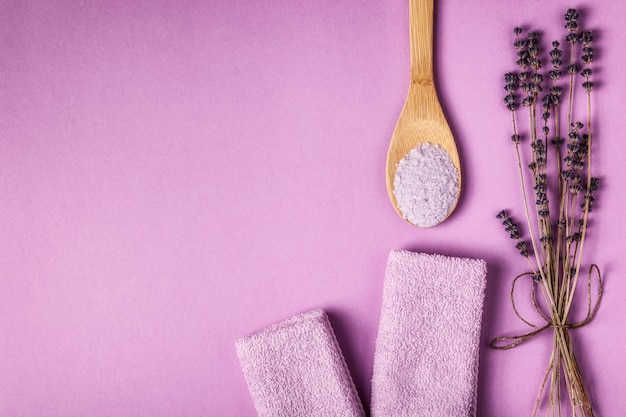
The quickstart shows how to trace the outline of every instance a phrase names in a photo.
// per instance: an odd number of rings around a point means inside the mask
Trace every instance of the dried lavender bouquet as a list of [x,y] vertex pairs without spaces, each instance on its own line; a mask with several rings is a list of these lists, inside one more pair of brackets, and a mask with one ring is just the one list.
[[[602,280],[599,268],[593,263],[582,276],[583,252],[594,196],[600,180],[592,176],[592,72],[593,52],[591,31],[579,29],[579,15],[573,8],[565,13],[565,48],[557,41],[552,42],[549,71],[542,68],[544,54],[538,33],[516,28],[514,46],[517,52],[517,71],[505,74],[505,103],[512,117],[512,139],[517,157],[528,239],[523,239],[520,229],[506,211],[501,211],[498,215],[521,255],[527,259],[530,269],[512,281],[511,301],[515,315],[534,329],[526,334],[494,338],[489,345],[495,349],[510,349],[548,329],[553,331],[553,348],[533,412],[534,417],[542,405],[546,408],[546,415],[561,416],[568,398],[572,416],[590,417],[594,413],[573,348],[571,330],[586,325],[596,314],[602,294]],[[531,301],[543,324],[537,325],[523,317],[515,305],[515,285],[519,279],[532,279]],[[586,284],[587,315],[582,321],[573,322],[570,316],[577,289]],[[587,109],[582,121],[574,118],[574,112],[582,107]],[[592,282],[597,279],[597,295],[592,298]],[[523,168],[523,159],[530,170]],[[582,100],[582,106],[574,105]]]

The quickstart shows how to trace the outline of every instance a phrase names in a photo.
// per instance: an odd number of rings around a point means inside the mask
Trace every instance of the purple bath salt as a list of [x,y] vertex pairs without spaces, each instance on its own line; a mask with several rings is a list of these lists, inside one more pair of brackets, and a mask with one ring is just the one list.
[[394,179],[394,193],[398,208],[406,220],[419,227],[430,227],[438,224],[444,220],[455,206],[459,191],[458,171],[447,152],[443,150],[440,146],[428,143],[424,143],[411,150],[398,164]]

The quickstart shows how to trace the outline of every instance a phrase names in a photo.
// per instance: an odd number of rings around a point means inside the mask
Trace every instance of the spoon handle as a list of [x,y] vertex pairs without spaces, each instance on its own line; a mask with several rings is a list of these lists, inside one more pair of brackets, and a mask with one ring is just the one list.
[[434,0],[410,0],[409,10],[410,30],[411,79],[412,84],[433,84],[433,26]]

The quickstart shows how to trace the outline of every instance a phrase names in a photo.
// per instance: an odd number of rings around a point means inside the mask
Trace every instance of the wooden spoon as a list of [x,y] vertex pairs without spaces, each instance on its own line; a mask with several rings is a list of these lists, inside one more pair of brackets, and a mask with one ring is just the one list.
[[455,141],[439,101],[434,81],[433,66],[433,26],[434,0],[410,0],[409,14],[410,20],[410,38],[411,80],[406,100],[393,134],[389,148],[387,158],[386,178],[388,193],[394,207],[401,217],[406,218],[399,208],[394,191],[394,179],[398,163],[414,148],[425,143],[439,145],[448,155],[458,174],[458,190],[455,201],[447,214],[440,220],[442,221],[450,215],[456,206],[461,188],[461,173],[459,157]]

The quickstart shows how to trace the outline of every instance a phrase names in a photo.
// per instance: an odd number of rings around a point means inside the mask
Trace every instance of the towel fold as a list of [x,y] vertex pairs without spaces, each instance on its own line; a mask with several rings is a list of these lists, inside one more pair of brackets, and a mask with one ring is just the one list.
[[325,312],[321,310],[315,310],[292,317],[236,342],[236,348],[245,377],[259,417],[302,416],[364,417],[365,414],[332,328]]
[[474,417],[476,412],[479,343],[486,274],[486,264],[483,260],[423,254],[406,251],[392,251],[389,256],[385,277],[379,332],[377,337],[372,384],[372,417]]

